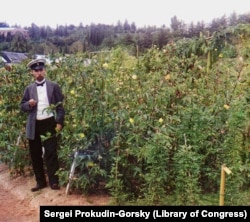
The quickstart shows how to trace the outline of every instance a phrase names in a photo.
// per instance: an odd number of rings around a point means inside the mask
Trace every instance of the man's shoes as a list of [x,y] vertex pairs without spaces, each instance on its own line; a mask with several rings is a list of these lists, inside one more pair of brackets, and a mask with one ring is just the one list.
[[52,190],[59,190],[60,188],[58,184],[52,184],[51,187]]
[[47,185],[46,184],[42,185],[37,184],[35,187],[31,188],[32,193],[33,192],[36,192],[46,187]]

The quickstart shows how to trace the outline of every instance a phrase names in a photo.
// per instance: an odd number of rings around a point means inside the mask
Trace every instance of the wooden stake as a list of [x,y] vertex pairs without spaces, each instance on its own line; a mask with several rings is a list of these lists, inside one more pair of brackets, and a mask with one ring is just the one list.
[[220,206],[224,206],[224,202],[225,186],[225,171],[227,174],[231,174],[231,170],[228,168],[223,164],[221,168],[221,176],[220,191],[220,195],[219,204]]

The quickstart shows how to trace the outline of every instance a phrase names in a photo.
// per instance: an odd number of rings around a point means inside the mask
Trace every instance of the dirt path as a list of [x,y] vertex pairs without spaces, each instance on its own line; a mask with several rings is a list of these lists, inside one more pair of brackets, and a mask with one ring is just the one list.
[[97,195],[88,197],[80,195],[73,194],[68,196],[65,195],[65,188],[61,188],[60,190],[52,190],[48,187],[38,192],[32,193],[29,189],[34,186],[34,179],[30,177],[23,177],[11,178],[8,171],[8,167],[4,164],[0,164],[0,222],[39,222],[39,211],[41,205],[45,206],[47,205],[60,206],[86,206],[93,205],[97,206],[104,205],[108,205],[109,201],[109,197],[104,195],[99,196]]
[[1,186],[0,187],[0,221],[3,222],[19,222],[17,221],[24,222],[32,222],[39,221],[39,215],[38,211],[34,208],[31,207],[29,202],[25,200],[16,199],[18,198],[10,192],[6,190]]

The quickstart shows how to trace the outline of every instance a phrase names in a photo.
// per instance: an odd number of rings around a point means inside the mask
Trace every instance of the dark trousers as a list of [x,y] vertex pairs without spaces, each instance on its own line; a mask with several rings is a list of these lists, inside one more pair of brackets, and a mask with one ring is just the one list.
[[[46,181],[44,167],[44,162],[46,165],[47,173],[49,181],[50,187],[54,184],[58,184],[58,176],[54,174],[59,169],[59,165],[57,151],[57,140],[55,128],[56,124],[54,117],[43,120],[36,120],[35,140],[29,140],[29,148],[31,159],[32,165],[37,183],[37,184],[41,185],[45,185]],[[46,140],[42,142],[41,135],[45,136]],[[43,151],[42,147],[44,147],[45,152],[43,156]]]

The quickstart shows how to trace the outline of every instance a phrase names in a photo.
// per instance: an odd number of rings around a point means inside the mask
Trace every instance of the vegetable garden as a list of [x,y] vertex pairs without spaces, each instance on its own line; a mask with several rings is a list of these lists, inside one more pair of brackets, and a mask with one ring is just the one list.
[[[159,205],[218,205],[221,165],[225,164],[233,172],[227,177],[225,203],[229,205],[242,205],[241,193],[249,191],[250,179],[250,111],[249,107],[250,71],[250,26],[238,26],[236,29],[192,39],[183,39],[167,45],[161,50],[154,46],[142,55],[136,57],[131,55],[121,47],[97,53],[70,55],[62,57],[59,61],[55,60],[47,67],[48,78],[59,83],[63,90],[65,97],[64,105],[66,112],[66,120],[64,129],[58,135],[60,139],[59,155],[61,167],[58,173],[61,185],[66,186],[72,159],[72,153],[77,149],[85,149],[91,147],[96,151],[96,157],[79,159],[79,173],[72,183],[72,191],[87,194],[94,192],[107,192],[112,196],[113,204],[118,205],[130,204]],[[21,175],[26,173],[30,166],[28,149],[24,139],[17,142],[20,134],[23,139],[26,115],[19,110],[19,105],[25,86],[33,81],[25,63],[13,66],[11,71],[1,69],[0,74],[0,161],[9,165],[11,175]]]

